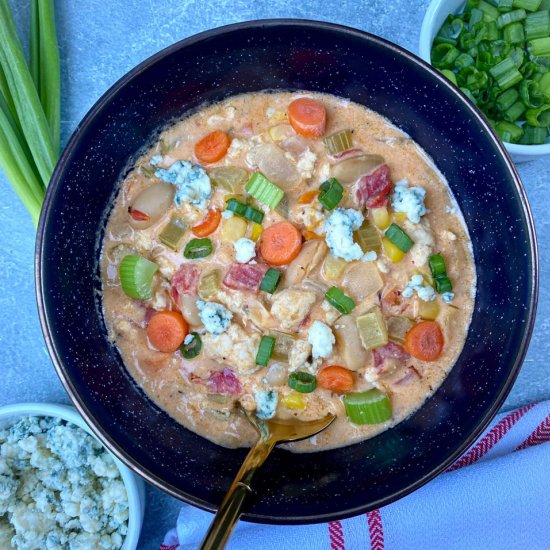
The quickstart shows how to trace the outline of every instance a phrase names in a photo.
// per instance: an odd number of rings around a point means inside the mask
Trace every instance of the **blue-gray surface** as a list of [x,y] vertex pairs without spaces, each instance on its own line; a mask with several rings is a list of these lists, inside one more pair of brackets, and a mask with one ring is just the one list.
[[[320,0],[255,0],[198,1],[194,0],[57,0],[57,12],[62,64],[62,93],[63,97],[62,128],[64,142],[92,105],[118,78],[147,57],[178,40],[209,28],[244,20],[275,17],[289,17],[326,20],[352,26],[380,35],[416,52],[420,25],[429,0],[371,0],[365,1],[343,0],[333,3]],[[34,230],[30,219],[0,173],[0,190],[4,198],[0,205],[0,224],[4,238],[0,239],[0,352],[3,364],[0,380],[0,405],[24,401],[68,402],[68,398],[53,369],[43,342],[36,311],[33,272],[34,248]],[[518,166],[534,213],[539,240],[541,263],[541,290],[538,319],[528,355],[518,379],[505,404],[507,409],[532,401],[550,398],[550,371],[546,362],[550,355],[549,321],[550,315],[550,296],[545,286],[550,280],[550,227],[549,223],[550,191],[547,176],[550,172],[550,158]],[[179,502],[150,486],[144,527],[139,548],[152,549],[157,547],[165,530],[175,524]],[[16,18],[23,32],[27,25],[28,1],[16,0],[13,4]]]

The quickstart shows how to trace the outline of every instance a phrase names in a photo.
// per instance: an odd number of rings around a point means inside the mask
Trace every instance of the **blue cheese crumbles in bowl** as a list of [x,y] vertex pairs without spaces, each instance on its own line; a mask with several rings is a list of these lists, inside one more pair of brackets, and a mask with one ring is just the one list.
[[131,550],[136,548],[143,515],[143,486],[127,468],[111,455],[95,437],[90,434],[78,414],[70,407],[47,404],[20,404],[0,408],[0,547],[4,550],[13,549],[84,550]]

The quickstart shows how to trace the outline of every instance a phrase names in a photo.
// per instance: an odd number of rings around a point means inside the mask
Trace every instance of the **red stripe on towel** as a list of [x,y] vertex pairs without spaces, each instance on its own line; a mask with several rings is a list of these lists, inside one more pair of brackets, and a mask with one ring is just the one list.
[[537,445],[550,440],[550,415],[548,415],[522,444],[521,444],[514,450],[521,450],[531,446]]
[[384,535],[381,515],[379,510],[374,510],[374,511],[367,513],[367,518],[370,538],[371,550],[384,550]]
[[495,444],[503,438],[506,434],[535,404],[530,404],[512,412],[500,420],[481,440],[464,455],[449,467],[446,471],[450,472],[469,465],[473,464],[489,451]]
[[341,521],[336,520],[328,523],[329,536],[330,540],[330,546],[331,550],[345,550],[345,546],[344,539],[343,530]]

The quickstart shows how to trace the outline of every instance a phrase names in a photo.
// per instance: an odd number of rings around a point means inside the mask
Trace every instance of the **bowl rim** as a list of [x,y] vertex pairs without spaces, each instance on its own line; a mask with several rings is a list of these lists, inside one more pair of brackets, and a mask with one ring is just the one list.
[[91,126],[95,118],[121,89],[147,69],[180,49],[202,42],[216,36],[253,28],[271,28],[280,26],[333,31],[385,47],[397,55],[404,57],[420,69],[428,72],[461,101],[487,132],[487,137],[493,141],[513,179],[525,218],[529,240],[529,254],[532,259],[531,284],[532,288],[527,304],[528,314],[522,339],[509,376],[499,389],[497,397],[477,425],[457,448],[438,466],[416,481],[385,497],[337,512],[312,515],[288,516],[248,513],[242,516],[243,520],[257,523],[280,524],[298,524],[318,523],[348,518],[389,504],[413,492],[441,473],[469,448],[487,427],[502,405],[516,379],[526,354],[533,330],[539,292],[538,273],[538,246],[533,218],[524,187],[509,154],[498,137],[479,110],[454,86],[434,68],[416,55],[385,39],[361,30],[331,22],[288,18],[276,18],[245,21],[214,28],[196,34],[175,43],[152,55],[125,74],[102,95],[76,127],[57,164],[47,191],[38,226],[35,253],[35,279],[37,304],[41,326],[48,351],[56,371],[72,402],[92,431],[109,451],[135,472],[157,488],[178,499],[210,512],[215,512],[217,507],[164,481],[126,453],[110,435],[97,425],[94,415],[77,393],[65,371],[63,364],[54,344],[54,334],[46,311],[45,298],[48,292],[43,283],[46,264],[44,257],[44,248],[47,242],[45,230],[53,204],[54,191],[60,186],[66,166],[78,145],[81,133]]
[[23,402],[21,403],[11,404],[0,407],[0,421],[5,419],[29,416],[38,416],[60,418],[79,427],[90,435],[104,447],[113,459],[121,476],[127,493],[128,505],[128,528],[121,550],[132,550],[138,546],[143,520],[145,504],[145,492],[143,482],[136,474],[115,456],[104,444],[91,429],[87,423],[73,406],[63,404],[32,402]]
[[[454,12],[449,7],[446,0],[431,0],[423,19],[419,36],[419,57],[431,65],[431,47],[433,38],[431,36],[435,26],[435,17],[443,10],[448,11],[449,14]],[[550,155],[550,142],[544,144],[530,145],[519,144],[504,142],[504,147],[509,151],[511,155],[517,155],[518,158],[524,157],[525,159]],[[457,89],[464,98],[471,103],[470,99]],[[465,0],[460,1],[465,4]]]

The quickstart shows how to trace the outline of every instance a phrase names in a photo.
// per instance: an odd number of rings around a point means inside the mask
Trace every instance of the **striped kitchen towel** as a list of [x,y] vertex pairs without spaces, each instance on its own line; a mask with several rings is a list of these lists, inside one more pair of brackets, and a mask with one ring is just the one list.
[[[550,401],[529,405],[497,417],[476,443],[443,474],[412,494],[386,507],[349,519],[321,524],[298,526],[269,526],[243,522],[238,525],[228,545],[231,550],[259,548],[263,550],[358,550],[495,549],[550,549]],[[167,534],[159,550],[196,550],[212,519],[213,515],[184,504],[177,519],[177,527]]]

